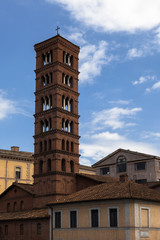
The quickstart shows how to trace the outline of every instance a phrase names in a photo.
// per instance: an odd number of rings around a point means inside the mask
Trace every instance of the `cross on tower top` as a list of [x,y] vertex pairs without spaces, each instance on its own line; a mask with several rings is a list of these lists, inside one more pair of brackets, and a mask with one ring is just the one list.
[[57,35],[59,35],[58,29],[59,31],[60,27],[58,26],[57,25],[56,32],[57,30]]

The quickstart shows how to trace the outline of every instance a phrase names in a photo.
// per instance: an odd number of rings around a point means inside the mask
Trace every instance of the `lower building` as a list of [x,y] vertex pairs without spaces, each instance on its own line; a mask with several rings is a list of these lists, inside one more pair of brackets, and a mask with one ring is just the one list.
[[75,240],[73,239],[82,240],[104,240],[108,239],[117,240],[147,240],[152,239],[156,240],[160,239],[160,221],[159,217],[160,213],[160,193],[150,189],[142,185],[129,181],[123,182],[115,182],[109,184],[105,183],[97,186],[93,186],[75,193],[49,204],[51,218],[51,228],[50,230],[51,240]]

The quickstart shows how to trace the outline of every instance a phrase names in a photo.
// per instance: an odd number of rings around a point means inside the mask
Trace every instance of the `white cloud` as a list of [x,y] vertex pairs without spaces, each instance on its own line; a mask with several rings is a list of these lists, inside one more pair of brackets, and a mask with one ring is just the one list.
[[84,83],[89,82],[87,83],[92,83],[95,77],[99,75],[100,75],[101,71],[103,65],[108,64],[112,59],[113,61],[113,57],[112,55],[108,56],[107,55],[106,53],[108,44],[104,41],[101,41],[98,46],[93,45],[89,44],[82,47],[81,49],[79,59],[80,57],[80,73],[79,80],[80,78],[80,83]]
[[150,80],[155,80],[156,78],[157,77],[153,75],[151,76],[152,75],[148,75],[146,76],[142,76],[137,80],[131,83],[134,85],[136,85],[141,84]]
[[96,161],[97,161],[103,158],[114,151],[120,148],[127,149],[135,151],[142,152],[155,155],[159,155],[159,153],[157,149],[151,144],[150,144],[143,142],[130,140],[129,138],[123,136],[119,136],[119,139],[114,139],[114,134],[112,139],[104,138],[104,134],[106,134],[100,133],[98,138],[91,137],[93,136],[88,137],[88,139],[90,143],[88,145],[88,141],[86,140],[87,143],[84,143],[80,144],[80,149],[81,155],[85,158],[90,159],[91,162],[92,160],[92,164]]
[[[93,119],[93,124],[97,125],[100,129],[101,126],[102,128],[106,127],[110,127],[113,129],[123,128],[127,126],[129,126],[129,124],[132,124],[133,126],[133,123],[128,123],[126,122],[126,118],[130,118],[137,114],[137,112],[143,111],[142,110],[142,108],[131,108],[133,109],[126,108],[122,108],[114,107],[114,108],[102,110],[103,111],[93,113],[94,121]],[[124,119],[125,117],[125,121]]]
[[80,164],[82,165],[91,166],[92,163],[91,162],[89,159],[85,158],[81,157],[83,158],[80,157]]
[[151,88],[146,88],[146,92],[148,93],[152,91],[153,90],[155,90],[160,89],[160,81],[159,81],[154,84],[153,85]]
[[97,30],[102,30],[106,32],[109,31],[114,31],[118,32],[121,31],[134,32],[137,30],[148,30],[154,28],[160,24],[160,16],[159,12],[160,6],[160,0],[154,0],[150,1],[144,0],[111,0],[80,0],[72,1],[74,0],[46,0],[47,2],[54,3],[59,3],[67,10],[71,13],[72,17],[89,27],[92,27]]
[[85,44],[86,42],[86,41],[83,36],[83,33],[79,32],[74,32],[67,37],[70,41],[73,41],[79,44]]
[[8,98],[7,93],[2,90],[0,90],[0,110],[1,108],[0,113],[0,120],[6,119],[5,118],[9,115],[17,114],[21,114],[27,116],[32,116],[30,115],[22,109],[17,106],[18,105],[17,102],[12,100]]
[[123,100],[119,99],[121,100],[116,100],[115,101],[113,100],[108,102],[111,104],[126,105],[130,104],[130,100]]
[[130,49],[129,49],[127,54],[127,58],[131,59],[136,58],[142,57],[144,53],[142,50],[134,48]]
[[111,133],[107,131],[105,132],[104,132],[92,135],[91,138],[98,140],[112,140],[116,141],[119,140],[117,141],[122,140],[125,139],[117,133]]
[[160,132],[144,132],[142,137],[145,138],[152,138],[153,140],[153,136],[155,138],[160,138]]

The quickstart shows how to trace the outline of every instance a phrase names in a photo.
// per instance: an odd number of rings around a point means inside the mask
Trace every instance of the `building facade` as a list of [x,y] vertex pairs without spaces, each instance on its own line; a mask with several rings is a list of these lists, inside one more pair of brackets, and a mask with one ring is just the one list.
[[19,147],[11,147],[11,150],[0,150],[0,194],[8,188],[12,183],[16,181],[20,183],[31,184],[33,184],[33,180],[34,164],[34,160],[32,154],[33,153],[27,152],[19,151]]
[[136,183],[127,181],[128,182],[121,182],[106,184],[107,183],[97,186],[91,187],[70,195],[63,199],[49,204],[51,217],[51,240],[55,239],[68,240],[95,240],[99,239],[102,240],[110,239],[115,240],[139,240],[160,239],[160,222],[159,218],[160,210],[160,193]]
[[96,163],[91,166],[96,170],[96,174],[101,175],[107,175],[113,177],[119,178],[120,175],[126,173],[131,181],[132,180],[133,180],[138,183],[153,182],[160,181],[160,157],[152,155],[121,149],[119,149],[105,157]]

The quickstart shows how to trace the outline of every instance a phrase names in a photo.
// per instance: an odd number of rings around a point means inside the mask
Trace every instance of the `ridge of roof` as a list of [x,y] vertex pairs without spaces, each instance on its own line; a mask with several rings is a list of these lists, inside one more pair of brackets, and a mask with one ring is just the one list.
[[119,152],[132,153],[138,155],[144,156],[152,158],[156,158],[160,159],[160,157],[155,155],[148,154],[135,151],[131,151],[133,150],[118,148],[120,149],[118,149],[111,153],[106,156],[98,161],[92,165],[93,168],[100,163],[106,160],[114,155]]
[[107,175],[103,176],[105,175],[96,175],[88,174],[80,173],[75,174],[78,176],[87,178],[98,182],[104,183],[105,182],[109,183],[110,182],[114,182],[118,181],[118,179],[114,177],[111,177]]

